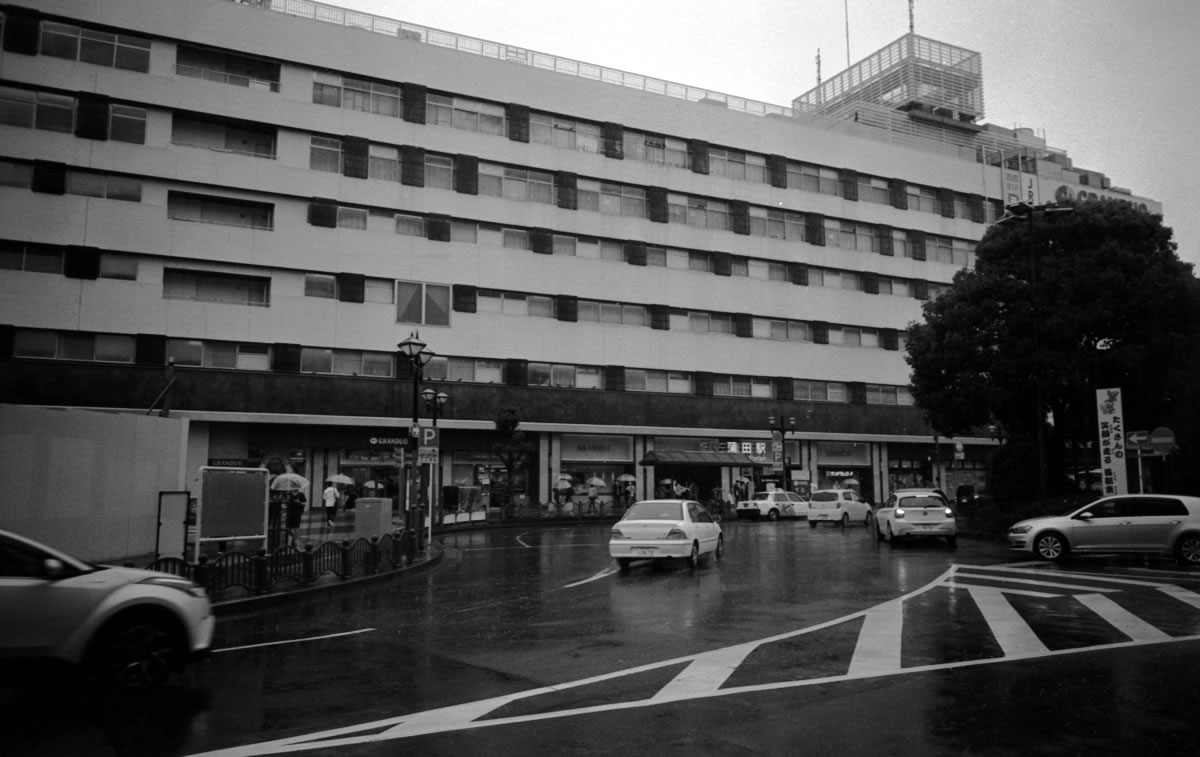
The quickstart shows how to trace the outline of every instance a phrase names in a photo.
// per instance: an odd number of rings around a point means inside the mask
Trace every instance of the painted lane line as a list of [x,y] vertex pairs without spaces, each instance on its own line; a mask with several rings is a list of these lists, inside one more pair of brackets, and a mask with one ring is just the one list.
[[1131,613],[1106,596],[1095,594],[1076,595],[1075,599],[1090,609],[1133,641],[1158,641],[1171,638],[1168,634]]
[[1200,609],[1200,595],[1181,587],[1173,586],[1165,586],[1160,588],[1160,591],[1192,606]]
[[376,630],[375,628],[366,628],[353,631],[344,632],[319,636],[269,642],[263,643],[216,649],[210,650],[213,654],[225,652],[238,651],[266,647],[310,642],[342,637],[372,632]]
[[[1030,584],[1047,588],[1069,589],[1078,591],[1099,592],[1118,592],[1122,589],[1112,588],[1102,588],[1089,585],[1073,584],[1044,581],[1031,579],[1021,579],[1002,576],[990,576],[973,574],[960,574],[950,577],[947,581],[959,583],[964,583],[966,579],[977,578],[1009,583]],[[984,588],[997,588],[995,587],[980,587]]]
[[656,702],[695,698],[718,690],[745,658],[760,645],[756,642],[724,648],[696,656],[690,665],[655,694],[651,699]]
[[1076,577],[1086,580],[1097,580],[1109,583],[1126,584],[1140,586],[1156,587],[1163,586],[1162,582],[1154,582],[1125,578],[1118,578],[1104,574],[1077,572],[1054,571],[1047,569],[1038,570],[1022,569],[1017,569],[1009,567],[991,567],[981,568],[974,566],[968,566],[974,570],[982,570],[986,572],[978,574],[969,572],[959,572],[962,576],[979,575],[985,575],[996,572],[1005,573],[1017,573],[1028,575],[1052,576],[1059,579],[1065,580]]
[[619,569],[614,566],[610,566],[590,577],[559,587],[564,589],[578,586],[608,577],[617,573]]
[[1002,590],[988,588],[972,587],[968,590],[984,617],[996,640],[1006,656],[1026,656],[1047,654],[1049,650],[1007,600]]
[[865,612],[863,622],[847,673],[850,677],[878,675],[897,672],[901,667],[901,635],[903,624],[902,600],[894,600],[877,606]]
[[[1058,592],[1055,593],[1006,588],[998,589],[1008,595],[1012,595],[1025,596],[1039,598],[1051,598],[1067,596]],[[968,591],[974,588],[996,588],[994,587],[983,587],[966,583],[952,583],[946,583],[946,588],[963,591]]]

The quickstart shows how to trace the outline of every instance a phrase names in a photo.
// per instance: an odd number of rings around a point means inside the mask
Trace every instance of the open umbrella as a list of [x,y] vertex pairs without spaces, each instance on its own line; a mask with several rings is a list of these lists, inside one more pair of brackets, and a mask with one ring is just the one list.
[[567,490],[572,488],[573,484],[569,478],[560,478],[554,485],[555,490]]
[[326,478],[326,483],[343,484],[353,484],[354,482],[352,478],[343,474],[334,474]]
[[657,482],[661,485],[669,485],[675,483],[673,479],[669,478],[664,478]]
[[279,475],[271,482],[270,489],[277,491],[294,491],[306,489],[310,486],[309,480],[299,474],[288,472]]
[[623,474],[618,476],[616,480],[622,482],[636,482],[636,476],[629,474]]
[[603,487],[607,487],[608,483],[601,478],[597,477],[593,477],[587,480],[587,484],[592,485],[603,488]]

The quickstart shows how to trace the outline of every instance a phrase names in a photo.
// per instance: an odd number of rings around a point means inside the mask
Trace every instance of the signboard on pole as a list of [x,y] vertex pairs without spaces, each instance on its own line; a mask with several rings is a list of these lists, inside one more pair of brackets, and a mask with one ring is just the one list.
[[1125,455],[1125,430],[1121,392],[1120,388],[1097,389],[1096,395],[1100,460],[1101,486],[1103,495],[1128,494],[1128,488]]

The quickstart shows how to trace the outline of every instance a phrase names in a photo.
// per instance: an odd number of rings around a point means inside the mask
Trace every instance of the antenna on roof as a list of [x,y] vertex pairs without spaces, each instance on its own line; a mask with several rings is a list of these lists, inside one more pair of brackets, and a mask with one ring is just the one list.
[[845,34],[846,32],[846,52],[847,68],[850,68],[851,64],[850,41],[850,27],[848,11],[848,0],[844,0]]
[[914,31],[915,27],[914,20],[914,0],[908,0],[909,18],[909,33],[911,34],[915,33]]

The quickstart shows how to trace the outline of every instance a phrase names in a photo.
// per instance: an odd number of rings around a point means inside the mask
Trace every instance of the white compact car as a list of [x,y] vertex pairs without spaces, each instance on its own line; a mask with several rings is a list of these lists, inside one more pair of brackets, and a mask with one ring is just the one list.
[[928,538],[941,537],[951,546],[955,546],[957,538],[957,521],[955,513],[942,493],[934,489],[901,489],[892,493],[883,505],[875,511],[876,536],[878,540],[894,541],[901,538]]
[[1191,496],[1132,494],[1105,497],[1061,516],[1040,517],[1020,521],[1009,528],[1008,537],[1010,549],[1029,553],[1045,560],[1061,560],[1073,553],[1113,553],[1168,554],[1185,564],[1200,565],[1200,498]]
[[791,516],[800,515],[807,512],[807,503],[801,495],[783,490],[759,491],[748,500],[739,501],[736,505],[736,514],[739,519],[743,518],[776,520],[783,516]]
[[91,565],[35,541],[7,531],[0,531],[0,665],[17,667],[40,661],[62,662],[81,667],[94,682],[105,688],[131,690],[155,688],[186,662],[202,656],[209,651],[216,622],[205,590],[188,579],[164,573],[121,567]]
[[820,522],[831,523],[845,527],[852,523],[871,524],[872,510],[870,503],[863,499],[859,493],[851,489],[826,489],[814,491],[808,503],[808,521],[810,528],[815,528]]
[[612,528],[608,550],[622,570],[627,570],[632,560],[686,560],[691,568],[696,568],[703,556],[710,555],[719,561],[723,552],[723,534],[718,517],[712,516],[700,503],[690,500],[648,500],[635,503]]

